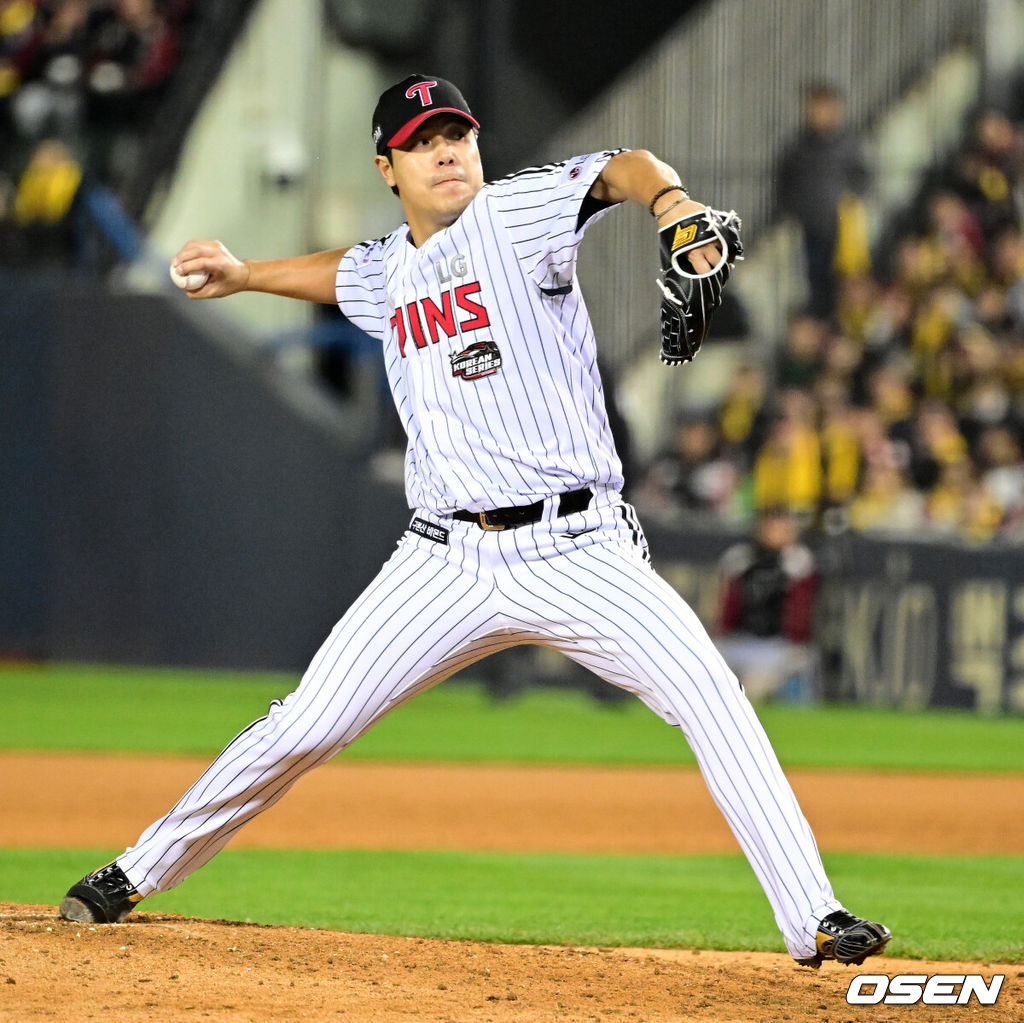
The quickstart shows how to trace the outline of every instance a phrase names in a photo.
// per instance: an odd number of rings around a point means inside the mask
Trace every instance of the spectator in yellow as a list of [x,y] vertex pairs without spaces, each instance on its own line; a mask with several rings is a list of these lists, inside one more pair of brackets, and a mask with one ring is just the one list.
[[802,391],[791,389],[782,393],[780,414],[770,428],[765,442],[757,456],[754,467],[754,503],[756,509],[783,508],[802,517],[811,518],[817,513],[822,493],[822,459],[821,446],[815,423],[815,407],[813,399]]
[[909,237],[897,242],[895,263],[896,267],[896,285],[905,290],[917,300],[921,299],[929,290],[941,280],[945,269],[940,253],[919,237]]
[[14,219],[20,224],[57,224],[68,215],[82,180],[82,170],[66,144],[55,138],[47,138],[41,141],[17,184],[17,192],[14,197]]
[[928,495],[926,509],[928,524],[932,529],[942,533],[958,535],[964,539],[979,542],[990,540],[998,531],[1003,517],[1002,509],[996,500],[986,493],[975,476],[970,462],[966,458],[944,464],[937,484]]
[[722,402],[719,413],[719,426],[723,443],[732,451],[752,452],[758,444],[763,425],[766,384],[764,370],[755,366],[741,366],[733,376]]
[[952,410],[945,404],[936,400],[929,400],[921,403],[916,419],[916,443],[919,450],[932,458],[940,467],[963,462],[968,457],[968,445],[959,428]]
[[967,299],[952,285],[943,285],[933,289],[920,304],[912,329],[912,348],[917,368],[917,374],[927,395],[949,400],[952,394],[952,371],[950,346],[955,337],[957,325],[966,307]]
[[865,532],[888,532],[905,533],[916,532],[920,529],[925,518],[924,499],[909,483],[905,473],[898,465],[895,457],[886,457],[868,463],[861,489],[849,507],[849,523],[854,530]]
[[820,439],[824,472],[823,495],[826,504],[833,507],[846,506],[855,495],[861,472],[862,450],[857,416],[850,403],[847,389],[840,378],[826,374],[816,385],[815,393],[822,415]]
[[881,315],[879,288],[876,282],[866,275],[848,277],[841,282],[837,307],[837,323],[841,333],[863,345],[876,331],[876,325]]
[[15,221],[24,226],[36,224],[54,226],[64,220],[70,210],[82,178],[81,168],[64,143],[56,139],[45,139],[37,146],[18,183],[14,204]]
[[978,295],[985,286],[987,276],[982,258],[986,247],[985,238],[978,222],[962,199],[951,191],[939,191],[930,197],[928,204],[929,232],[924,241],[934,252],[936,260],[943,265],[945,278],[971,297]]
[[907,371],[902,361],[890,360],[877,367],[870,376],[869,387],[872,407],[878,414],[885,427],[890,430],[897,424],[904,423],[913,417],[915,409],[915,401]]

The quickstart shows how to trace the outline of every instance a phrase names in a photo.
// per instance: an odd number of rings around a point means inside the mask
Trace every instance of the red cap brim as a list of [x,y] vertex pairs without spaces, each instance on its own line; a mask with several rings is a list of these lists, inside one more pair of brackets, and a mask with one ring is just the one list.
[[473,117],[462,110],[456,108],[442,107],[432,109],[419,114],[410,120],[386,143],[388,147],[400,146],[405,143],[408,139],[424,121],[436,115],[446,113],[455,115],[465,120],[475,128],[479,129],[479,124]]

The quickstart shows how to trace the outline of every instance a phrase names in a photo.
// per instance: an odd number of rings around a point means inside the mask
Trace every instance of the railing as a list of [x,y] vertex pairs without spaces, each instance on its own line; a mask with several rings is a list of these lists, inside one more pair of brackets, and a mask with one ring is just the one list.
[[[546,160],[618,145],[649,149],[675,166],[694,195],[718,207],[735,208],[743,216],[746,239],[754,243],[773,218],[774,168],[782,151],[801,127],[801,92],[810,80],[825,79],[838,85],[846,94],[848,119],[853,127],[866,129],[944,54],[959,46],[982,47],[986,0],[718,0],[690,16],[639,66],[631,70],[568,127],[551,139],[538,156]],[[630,359],[638,340],[653,337],[658,310],[651,286],[657,258],[650,225],[643,213],[606,217],[582,251],[581,264],[587,298],[602,344],[602,354],[608,368],[620,368]],[[587,281],[615,281],[615,287],[586,286]]]

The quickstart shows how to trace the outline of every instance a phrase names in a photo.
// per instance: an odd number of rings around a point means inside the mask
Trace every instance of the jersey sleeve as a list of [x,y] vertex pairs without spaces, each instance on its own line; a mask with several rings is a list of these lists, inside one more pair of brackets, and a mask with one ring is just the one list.
[[577,251],[586,228],[616,204],[606,204],[587,199],[589,191],[606,164],[620,149],[578,156],[561,163],[528,169],[488,185],[488,200],[502,221],[525,274],[543,289],[557,291],[570,285],[574,277]]
[[384,257],[383,259],[384,240],[359,243],[346,251],[339,264],[336,277],[336,297],[339,308],[352,323],[374,338],[383,339],[387,322]]

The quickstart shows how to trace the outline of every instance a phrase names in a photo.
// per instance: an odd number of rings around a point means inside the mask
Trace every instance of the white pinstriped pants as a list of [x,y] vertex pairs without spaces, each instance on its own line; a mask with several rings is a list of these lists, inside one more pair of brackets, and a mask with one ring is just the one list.
[[172,888],[214,856],[245,823],[278,800],[304,772],[331,759],[390,710],[491,652],[526,641],[556,648],[610,682],[634,693],[667,722],[680,728],[693,749],[706,782],[764,888],[791,955],[813,955],[817,920],[841,906],[832,893],[812,834],[752,707],[691,609],[648,564],[645,541],[632,508],[611,494],[597,496],[588,510],[526,526],[491,532],[461,521],[418,515],[448,531],[446,543],[406,531],[393,555],[332,631],[294,692],[237,736],[167,815],[151,825],[117,861],[142,895]]

